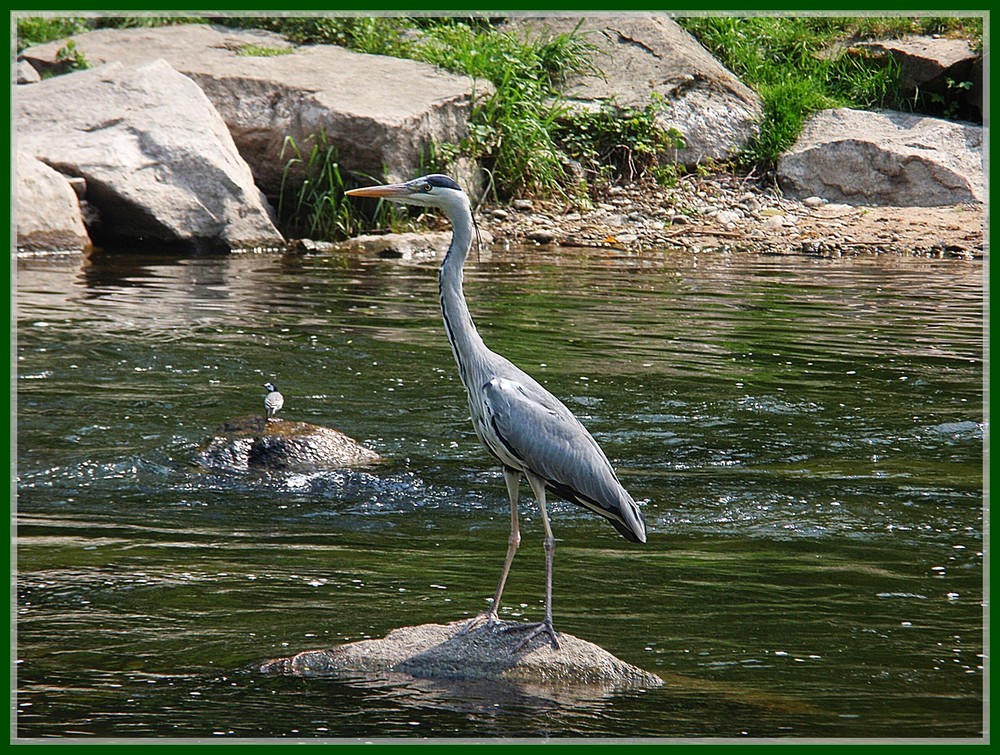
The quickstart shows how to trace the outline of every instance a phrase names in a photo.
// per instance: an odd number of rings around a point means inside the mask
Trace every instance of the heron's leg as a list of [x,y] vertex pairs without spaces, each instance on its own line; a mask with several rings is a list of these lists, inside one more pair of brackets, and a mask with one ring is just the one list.
[[547,633],[556,649],[560,647],[553,625],[552,604],[552,585],[555,541],[548,517],[546,507],[545,483],[542,479],[528,472],[526,476],[538,503],[545,532],[544,546],[546,559],[546,581],[545,614],[544,621],[534,627],[529,635],[523,639],[516,649],[521,649],[536,636],[543,632]]
[[518,510],[518,501],[520,477],[520,472],[504,467],[504,477],[510,499],[511,517],[511,528],[508,543],[508,548],[497,589],[488,612],[473,619],[461,630],[461,634],[467,633],[472,627],[485,620],[488,626],[499,621],[498,613],[502,594],[511,565],[521,540],[519,529]]

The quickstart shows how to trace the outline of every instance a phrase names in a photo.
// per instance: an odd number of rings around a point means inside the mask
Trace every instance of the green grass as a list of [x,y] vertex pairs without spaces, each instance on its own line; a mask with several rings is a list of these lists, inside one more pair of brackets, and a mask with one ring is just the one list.
[[272,57],[290,54],[294,52],[294,48],[288,47],[275,47],[249,43],[241,45],[236,51],[238,55],[250,57]]
[[[879,56],[850,49],[847,43],[859,39],[875,39],[913,34],[947,34],[970,37],[981,46],[982,20],[933,18],[745,17],[703,18],[678,18],[679,23],[762,98],[764,113],[760,137],[747,151],[742,161],[770,166],[797,139],[804,121],[816,111],[830,107],[885,108],[934,112],[934,102],[914,100],[901,90],[898,65],[888,56]],[[946,103],[938,111],[948,111]]]
[[371,214],[365,214],[367,203],[350,202],[345,197],[345,191],[354,185],[341,170],[336,148],[328,142],[325,133],[320,132],[311,140],[312,146],[300,145],[291,137],[286,137],[281,156],[285,163],[277,205],[279,225],[285,237],[321,240],[335,240],[352,237],[373,228],[386,228],[397,231],[404,229],[406,214],[399,206],[389,202],[380,202]]

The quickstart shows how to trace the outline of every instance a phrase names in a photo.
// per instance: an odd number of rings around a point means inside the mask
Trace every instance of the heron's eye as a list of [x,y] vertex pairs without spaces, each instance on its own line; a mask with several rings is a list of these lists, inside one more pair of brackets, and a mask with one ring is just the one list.
[[431,184],[429,183],[425,183],[420,186],[421,191],[425,193],[429,193],[432,189],[433,188]]

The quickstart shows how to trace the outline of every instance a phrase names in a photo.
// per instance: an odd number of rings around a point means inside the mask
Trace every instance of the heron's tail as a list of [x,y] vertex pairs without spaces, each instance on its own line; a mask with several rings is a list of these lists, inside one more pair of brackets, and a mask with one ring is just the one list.
[[616,519],[610,519],[612,526],[629,541],[643,543],[647,541],[645,524],[641,511],[638,506],[628,493],[623,488],[619,509],[623,522]]

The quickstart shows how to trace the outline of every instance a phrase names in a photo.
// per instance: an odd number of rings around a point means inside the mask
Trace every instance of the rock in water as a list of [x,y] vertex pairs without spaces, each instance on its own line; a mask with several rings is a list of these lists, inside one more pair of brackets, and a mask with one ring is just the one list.
[[419,678],[461,680],[491,680],[525,684],[582,685],[619,689],[658,687],[664,683],[660,677],[620,660],[599,646],[566,633],[559,633],[560,649],[554,649],[545,635],[536,636],[524,649],[516,649],[524,637],[524,625],[517,622],[501,622],[490,629],[482,625],[465,635],[458,634],[467,622],[463,620],[446,624],[427,624],[396,629],[383,638],[355,642],[324,650],[305,651],[293,656],[267,661],[259,666],[259,671],[304,676],[330,676],[393,672]]
[[[16,103],[17,146],[19,155],[35,158],[65,176],[85,179],[85,200],[97,211],[98,222],[89,224],[90,236],[97,246],[141,242],[198,251],[214,251],[284,247],[285,241],[272,222],[270,205],[254,183],[252,172],[237,150],[225,123],[202,90],[191,80],[160,59],[129,67],[118,62],[53,78],[18,89]],[[19,224],[24,224],[27,207],[19,215]],[[20,187],[31,177],[18,175]]]
[[246,416],[230,420],[223,424],[202,447],[196,458],[198,463],[210,469],[231,472],[245,472],[251,469],[281,470],[326,469],[366,465],[381,462],[382,457],[341,432],[330,428],[307,423],[284,420],[265,422],[263,416]]

